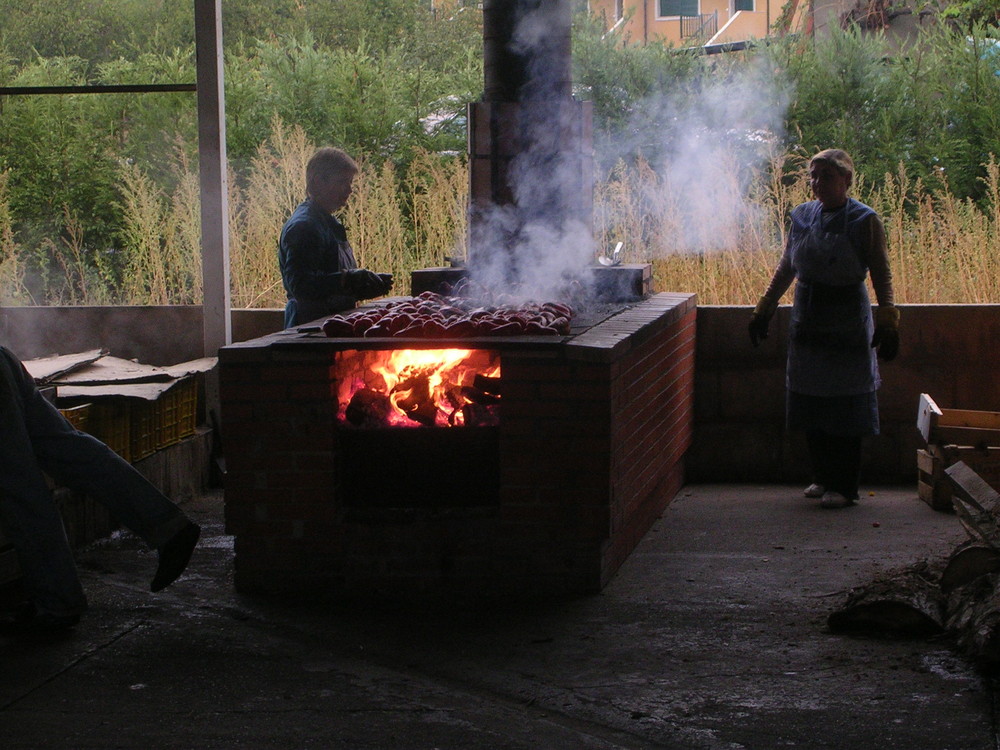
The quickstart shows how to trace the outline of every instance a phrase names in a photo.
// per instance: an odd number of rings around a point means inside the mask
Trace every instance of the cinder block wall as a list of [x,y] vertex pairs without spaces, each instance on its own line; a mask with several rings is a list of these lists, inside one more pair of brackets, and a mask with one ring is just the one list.
[[[800,483],[808,479],[808,464],[800,436],[786,432],[784,425],[784,378],[789,307],[780,308],[772,324],[770,337],[754,350],[746,333],[751,310],[747,307],[699,306],[697,322],[694,440],[687,456],[688,482],[753,482]],[[941,407],[1000,411],[1000,379],[996,372],[1000,342],[1000,305],[901,305],[901,351],[894,361],[880,364],[883,384],[879,393],[882,434],[867,441],[863,471],[863,484],[908,484],[916,482],[915,454],[920,442],[916,426],[919,393],[928,392]]]

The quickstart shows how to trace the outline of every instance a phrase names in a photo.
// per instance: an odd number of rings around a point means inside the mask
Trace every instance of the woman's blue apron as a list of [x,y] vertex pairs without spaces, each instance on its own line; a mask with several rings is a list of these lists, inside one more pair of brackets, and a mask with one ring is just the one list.
[[794,224],[791,242],[791,261],[797,278],[791,314],[786,384],[789,391],[806,395],[828,397],[870,393],[879,388],[880,382],[875,352],[870,345],[873,329],[871,306],[866,284],[867,268],[853,244],[848,231],[848,211],[865,206],[853,200],[824,226],[819,202],[804,204],[793,216]]

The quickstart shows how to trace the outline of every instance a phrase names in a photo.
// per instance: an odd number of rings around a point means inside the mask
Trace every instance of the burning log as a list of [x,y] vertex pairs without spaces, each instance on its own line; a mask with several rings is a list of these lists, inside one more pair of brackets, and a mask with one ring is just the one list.
[[500,400],[499,396],[487,393],[473,386],[461,386],[461,396],[472,403],[483,405],[498,404]]
[[392,390],[389,394],[402,394],[397,398],[392,400],[403,412],[409,419],[426,426],[434,426],[438,407],[431,393],[429,373],[419,370],[408,373]]
[[357,427],[374,428],[386,426],[389,422],[389,416],[392,411],[392,407],[388,394],[368,388],[361,388],[354,393],[349,402],[345,412],[345,419],[351,424]]
[[482,427],[497,426],[499,423],[499,413],[497,405],[489,405],[470,403],[462,407],[461,411],[464,425],[471,427]]
[[[338,398],[341,408],[340,421],[357,426],[397,428],[418,426],[459,427],[469,424],[497,424],[499,417],[500,364],[497,353],[463,349],[422,349],[364,350],[341,357],[337,365]],[[470,403],[493,408],[488,412],[462,411]]]
[[493,377],[480,374],[475,374],[473,382],[473,387],[478,390],[486,394],[490,394],[500,396],[502,392],[501,389],[501,379],[497,377]]

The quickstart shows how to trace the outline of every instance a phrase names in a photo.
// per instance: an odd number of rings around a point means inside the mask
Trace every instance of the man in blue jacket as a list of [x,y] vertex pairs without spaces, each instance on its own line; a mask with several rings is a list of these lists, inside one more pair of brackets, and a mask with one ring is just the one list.
[[325,147],[318,149],[306,166],[307,199],[298,206],[283,226],[279,242],[279,263],[284,287],[288,295],[284,323],[286,328],[297,326],[335,313],[354,308],[359,300],[383,296],[392,286],[392,277],[388,274],[377,274],[358,267],[344,227],[333,214],[343,208],[351,194],[353,181],[359,168],[350,156],[340,149]]

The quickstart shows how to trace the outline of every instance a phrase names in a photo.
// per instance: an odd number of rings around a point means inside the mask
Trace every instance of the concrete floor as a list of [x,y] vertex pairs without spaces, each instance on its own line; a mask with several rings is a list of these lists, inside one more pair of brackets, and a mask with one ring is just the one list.
[[528,606],[423,610],[303,603],[294,606],[237,595],[231,586],[232,540],[222,534],[221,498],[211,494],[186,506],[207,530],[187,575],[161,595],[147,593],[156,558],[124,533],[85,550],[78,560],[92,610],[69,637],[48,643],[0,638],[0,744],[6,748],[519,748],[880,748],[981,750],[997,749],[994,687],[944,641],[877,640],[832,635],[824,623],[850,587],[866,582],[878,571],[945,554],[964,537],[956,518],[928,509],[910,489],[877,490],[856,508],[825,512],[794,487],[699,485],[684,488],[604,592],[590,597]]

